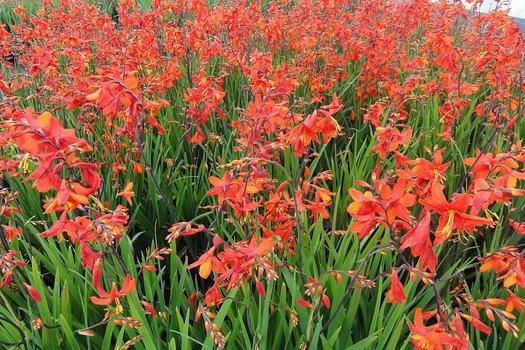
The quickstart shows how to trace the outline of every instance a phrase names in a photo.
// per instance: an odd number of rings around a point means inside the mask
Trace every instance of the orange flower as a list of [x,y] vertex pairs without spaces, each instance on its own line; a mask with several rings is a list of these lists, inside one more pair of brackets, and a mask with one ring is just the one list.
[[206,293],[204,297],[203,304],[207,307],[211,307],[219,305],[224,298],[216,284],[214,284]]
[[412,136],[412,130],[409,126],[399,125],[406,128],[401,132],[399,129],[390,127],[376,127],[376,136],[378,140],[377,144],[372,148],[373,151],[377,151],[379,154],[381,159],[385,158],[388,152],[396,151],[400,145],[404,145],[408,143]]
[[388,298],[388,303],[392,303],[397,302],[401,304],[402,303],[406,300],[406,297],[403,286],[400,282],[398,276],[398,275],[394,268],[392,268],[392,272],[390,276],[391,282],[390,289],[386,294]]
[[431,216],[428,210],[425,210],[421,215],[420,222],[406,233],[406,234],[401,240],[402,245],[399,249],[403,250],[410,246],[413,257],[420,257],[420,264],[421,268],[428,268],[431,272],[435,272],[437,261],[437,256],[432,245],[430,238],[430,220]]
[[24,285],[28,291],[29,295],[38,303],[42,301],[42,298],[39,293],[35,288],[28,284],[24,282]]
[[296,301],[298,305],[302,306],[307,308],[314,309],[314,306],[310,303],[307,301],[303,299],[299,299]]
[[186,268],[190,269],[199,266],[199,275],[204,279],[208,278],[212,270],[214,264],[220,264],[218,260],[214,255],[215,249],[217,248],[213,247],[202,255],[198,260],[191,264]]
[[98,291],[101,298],[94,296],[90,298],[93,303],[99,305],[107,305],[111,303],[116,299],[127,295],[133,292],[135,288],[135,280],[128,274],[127,274],[122,285],[122,289],[118,290],[115,283],[113,283],[112,288],[110,292],[108,292],[101,288],[100,285],[97,288]]
[[1,225],[3,229],[5,234],[8,241],[14,241],[17,236],[21,236],[22,234],[21,230],[15,227],[7,225],[3,225],[4,224]]
[[468,208],[472,198],[467,194],[462,194],[450,203],[448,202],[443,193],[444,186],[437,183],[433,183],[431,191],[431,195],[424,199],[420,200],[421,204],[441,214],[439,221],[438,227],[435,233],[434,245],[437,246],[444,242],[454,234],[463,231],[471,232],[474,227],[482,225],[491,225],[495,223],[491,220],[474,215],[466,214]]
[[153,316],[158,316],[158,314],[157,312],[151,304],[145,301],[140,301],[140,303],[143,307],[145,311],[149,313]]
[[524,303],[524,299],[519,297],[515,294],[509,290],[506,290],[509,294],[506,300],[505,301],[506,304],[505,311],[510,312],[512,312],[516,308],[518,312],[522,312],[523,310]]
[[131,197],[135,196],[133,191],[131,191],[133,187],[133,182],[129,182],[124,189],[124,190],[118,193],[117,196],[118,197],[120,196],[125,198],[129,205],[131,205],[132,204]]
[[81,204],[87,205],[89,202],[88,198],[85,196],[77,193],[69,188],[67,180],[63,179],[61,183],[60,188],[57,195],[50,202],[44,206],[46,209],[43,214],[48,214],[55,211],[70,210],[76,208]]
[[93,303],[99,305],[107,305],[111,303],[116,299],[123,297],[133,292],[135,288],[135,281],[128,273],[126,276],[122,285],[122,289],[118,290],[115,283],[112,284],[112,288],[110,292],[107,292],[101,285],[100,281],[102,272],[100,268],[101,258],[98,258],[95,262],[92,273],[92,281],[93,285],[97,290],[101,298],[94,296],[90,298]]
[[457,317],[458,322],[448,325],[457,332],[457,334],[448,332],[444,323],[440,322],[430,326],[425,326],[423,321],[424,317],[421,308],[417,308],[414,317],[414,324],[409,322],[408,324],[412,334],[410,341],[414,344],[414,350],[440,350],[444,349],[465,350],[468,348],[468,335],[464,333],[462,321]]
[[380,192],[378,196],[367,190],[364,194],[353,188],[349,189],[349,193],[354,201],[347,208],[347,212],[356,220],[351,226],[349,231],[358,233],[358,239],[365,237],[378,223],[385,226],[396,223],[396,218],[399,218],[405,222],[410,222],[410,213],[407,208],[414,205],[416,198],[413,194],[408,193],[405,180],[400,180],[392,187],[379,180],[376,185],[376,192]]

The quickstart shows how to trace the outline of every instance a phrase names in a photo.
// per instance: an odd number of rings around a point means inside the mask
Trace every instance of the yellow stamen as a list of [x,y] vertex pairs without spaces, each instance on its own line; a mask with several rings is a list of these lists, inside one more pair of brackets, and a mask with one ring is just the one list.
[[454,220],[455,211],[453,210],[449,210],[448,212],[449,216],[446,224],[441,230],[437,232],[440,235],[446,236],[444,238],[446,239],[450,237],[452,231],[452,227]]
[[106,209],[102,203],[94,196],[93,195],[89,195],[89,198],[94,201],[96,205],[100,208],[100,210],[104,211]]
[[[488,209],[485,209],[484,211],[486,215],[487,218],[494,221],[499,221],[500,218],[499,217],[497,214]],[[497,220],[493,220],[494,217]]]
[[119,315],[123,312],[123,308],[119,300],[119,298],[116,298],[115,300],[116,302],[115,315]]
[[447,180],[446,179],[445,175],[441,174],[437,168],[434,168],[432,171],[433,174],[435,179],[440,180],[438,181],[443,182],[443,180]]
[[29,164],[28,160],[30,156],[30,153],[25,153],[25,154],[21,160],[19,164],[19,168],[20,168],[23,170],[24,174],[28,172],[29,172]]

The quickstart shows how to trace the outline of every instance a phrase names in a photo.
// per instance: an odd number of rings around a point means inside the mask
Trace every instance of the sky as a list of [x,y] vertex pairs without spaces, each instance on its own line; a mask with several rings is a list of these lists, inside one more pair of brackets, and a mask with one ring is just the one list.
[[[513,17],[525,19],[525,0],[511,0],[509,1],[510,5],[509,7],[510,9],[509,15]],[[490,9],[494,9],[496,1],[492,0],[485,0],[483,4],[480,9],[482,12],[486,12],[490,10]],[[465,0],[463,0],[463,1],[468,8],[469,6]]]

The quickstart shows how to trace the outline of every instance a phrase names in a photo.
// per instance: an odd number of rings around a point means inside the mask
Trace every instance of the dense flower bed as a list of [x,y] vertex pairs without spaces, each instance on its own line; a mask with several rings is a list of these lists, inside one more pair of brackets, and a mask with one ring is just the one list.
[[523,119],[523,35],[504,11],[470,16],[459,1],[401,0],[323,1],[120,1],[114,6],[78,0],[45,1],[36,11],[13,7],[14,20],[0,28],[2,67],[0,74],[0,184],[0,340],[4,345],[40,348],[208,348],[370,348],[461,349],[484,347],[517,348],[522,340],[525,270],[523,238],[525,227]]

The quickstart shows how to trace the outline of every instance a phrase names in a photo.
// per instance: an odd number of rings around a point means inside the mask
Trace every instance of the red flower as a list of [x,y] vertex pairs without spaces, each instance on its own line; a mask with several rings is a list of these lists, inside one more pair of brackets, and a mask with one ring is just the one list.
[[100,283],[101,275],[101,268],[100,270],[101,258],[97,259],[93,268],[93,274],[92,276],[93,284],[101,297],[92,296],[90,299],[94,304],[101,305],[107,305],[111,303],[116,299],[127,295],[133,292],[135,288],[135,281],[128,273],[126,276],[120,290],[117,288],[115,283],[112,284],[112,288],[110,292],[108,292],[102,287]]
[[214,264],[221,264],[218,260],[214,255],[216,247],[212,247],[208,251],[201,256],[198,260],[191,264],[186,267],[189,269],[199,266],[199,275],[204,279],[208,278],[213,268]]
[[143,307],[145,311],[149,313],[153,316],[158,316],[158,314],[157,312],[151,304],[145,301],[140,301],[140,303]]
[[[414,324],[409,322],[409,327],[412,333],[411,342],[415,345],[414,350],[440,350],[444,349],[465,350],[468,348],[468,338],[464,332],[462,327],[462,323],[458,317],[459,322],[455,322],[454,325],[458,334],[449,333],[444,323],[440,322],[430,326],[425,326],[423,321],[424,317],[421,308],[417,308],[414,318]],[[460,332],[463,337],[460,337]]]
[[24,282],[24,285],[28,291],[29,295],[38,303],[42,301],[42,298],[39,293],[35,288],[28,284]]
[[464,231],[471,232],[474,227],[482,225],[492,225],[494,221],[474,215],[466,214],[471,198],[468,194],[462,194],[450,203],[448,202],[443,193],[443,186],[435,182],[432,187],[430,196],[424,199],[419,202],[426,207],[432,209],[441,215],[439,221],[438,227],[435,233],[434,246],[439,245],[456,233]]
[[398,275],[394,268],[392,268],[392,272],[390,276],[391,282],[390,289],[386,294],[388,298],[388,303],[395,303],[393,302],[403,303],[406,299],[406,297],[403,286],[400,282],[398,276]]
[[422,214],[422,219],[416,226],[409,230],[405,236],[401,240],[401,251],[409,247],[411,248],[411,252],[414,257],[420,257],[420,264],[421,268],[428,268],[431,272],[435,272],[437,261],[437,256],[432,245],[430,238],[430,220],[431,216],[428,210],[425,210]]
[[97,289],[101,298],[94,296],[90,298],[93,303],[99,305],[107,305],[111,303],[116,299],[127,295],[133,292],[135,288],[135,280],[131,278],[130,274],[127,274],[122,285],[122,289],[118,290],[114,282],[111,291],[107,292],[99,286]]
[[125,198],[129,205],[133,204],[132,203],[131,198],[132,197],[134,196],[134,192],[132,190],[134,184],[132,183],[134,182],[129,182],[124,189],[124,190],[118,193],[117,196],[118,197],[120,196]]

